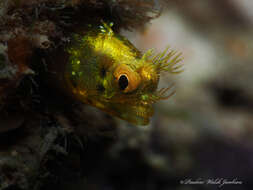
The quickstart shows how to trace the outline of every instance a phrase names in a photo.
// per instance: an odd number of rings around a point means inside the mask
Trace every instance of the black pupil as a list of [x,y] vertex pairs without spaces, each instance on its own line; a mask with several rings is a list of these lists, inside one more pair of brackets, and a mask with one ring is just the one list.
[[119,84],[120,89],[123,90],[128,86],[128,79],[125,75],[121,75],[118,82]]

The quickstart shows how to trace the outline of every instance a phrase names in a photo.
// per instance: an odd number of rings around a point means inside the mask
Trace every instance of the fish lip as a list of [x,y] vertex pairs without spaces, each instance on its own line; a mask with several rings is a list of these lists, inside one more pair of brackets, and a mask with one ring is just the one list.
[[[152,103],[149,103],[149,101],[142,101],[132,100],[132,102],[127,102],[129,103],[124,102],[118,103],[116,102],[112,103],[108,103],[108,101],[100,101],[101,105],[102,104],[106,106],[103,108],[101,108],[101,109],[114,116],[116,116],[120,118],[133,124],[140,125],[147,125],[154,112],[153,108]],[[110,107],[111,105],[113,109],[107,109],[106,107]]]
[[133,107],[134,112],[133,115],[135,115],[139,117],[145,118],[149,117],[148,118],[152,116],[153,114],[153,110],[151,105],[149,104],[142,104],[136,107]]

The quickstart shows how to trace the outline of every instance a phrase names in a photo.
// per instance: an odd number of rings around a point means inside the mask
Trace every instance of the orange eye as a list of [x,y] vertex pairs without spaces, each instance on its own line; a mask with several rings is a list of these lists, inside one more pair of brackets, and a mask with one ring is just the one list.
[[138,74],[139,73],[134,72],[131,68],[125,65],[121,65],[117,67],[114,72],[114,75],[116,79],[120,90],[121,90],[126,93],[134,91],[138,87],[140,82],[140,78]]

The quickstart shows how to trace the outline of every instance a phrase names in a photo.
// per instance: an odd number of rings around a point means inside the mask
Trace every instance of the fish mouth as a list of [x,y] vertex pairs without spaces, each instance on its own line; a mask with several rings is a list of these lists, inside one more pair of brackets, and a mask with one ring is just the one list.
[[113,109],[114,113],[113,115],[114,115],[133,124],[138,125],[145,125],[149,124],[150,119],[152,116],[154,111],[152,105],[148,104],[144,105],[127,105],[119,104],[113,107],[115,108]]
[[135,125],[145,125],[149,124],[150,119],[152,116],[154,111],[153,108],[152,104],[144,103],[135,104],[131,103],[127,104],[127,103],[112,102],[96,101],[96,103],[92,102],[88,103],[91,105],[96,107],[101,110],[106,112],[111,115],[119,118]]
[[101,110],[106,112],[111,115],[119,118],[135,125],[148,125],[151,117],[152,117],[154,111],[153,107],[153,103],[148,102],[144,101],[140,101],[135,99],[132,99],[132,101],[122,102],[117,102],[105,100],[101,100],[95,99],[93,97],[89,99],[86,98],[84,102],[84,99],[80,98],[83,102],[87,104],[95,107]]

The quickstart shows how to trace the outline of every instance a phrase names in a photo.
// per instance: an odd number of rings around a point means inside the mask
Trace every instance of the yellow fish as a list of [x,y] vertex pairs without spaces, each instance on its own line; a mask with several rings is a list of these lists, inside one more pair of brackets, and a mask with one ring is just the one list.
[[171,94],[164,95],[170,88],[157,89],[158,84],[161,72],[166,71],[170,73],[176,73],[181,72],[180,69],[181,54],[167,49],[163,52],[157,55],[153,55],[153,50],[149,50],[143,55],[125,38],[113,32],[111,28],[112,24],[107,24],[103,23],[103,25],[91,29],[83,35],[75,34],[69,45],[65,50],[68,54],[68,60],[64,70],[64,79],[68,89],[72,94],[76,98],[82,102],[96,107],[110,114],[137,125],[145,125],[149,123],[150,118],[153,114],[153,104],[159,100],[168,98]]

